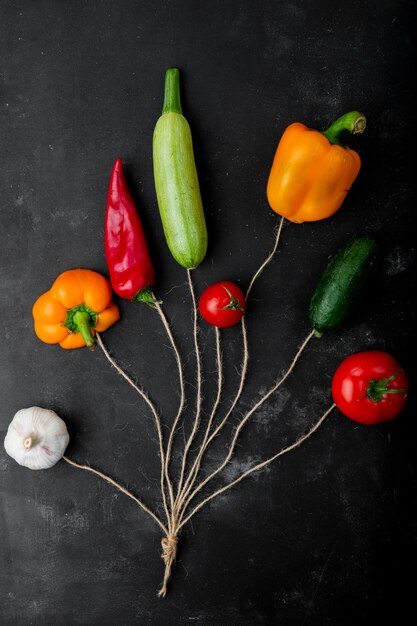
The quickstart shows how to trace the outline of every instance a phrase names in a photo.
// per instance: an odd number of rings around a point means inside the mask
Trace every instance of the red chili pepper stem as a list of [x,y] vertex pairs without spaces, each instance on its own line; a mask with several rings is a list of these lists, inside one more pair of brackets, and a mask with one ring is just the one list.
[[399,373],[397,372],[390,377],[378,380],[374,379],[370,380],[368,386],[366,390],[366,397],[372,402],[379,402],[383,400],[383,396],[386,394],[407,393],[409,389],[401,388],[394,388],[388,387],[388,383],[393,381]]
[[137,292],[133,298],[132,301],[142,302],[146,304],[154,309],[156,304],[162,304],[162,300],[157,299],[154,294],[150,286],[142,289]]
[[85,311],[78,310],[73,317],[73,321],[77,328],[77,331],[80,332],[86,344],[89,349],[94,350],[96,343],[96,341],[91,329],[91,318],[89,313]]
[[353,134],[360,134],[366,129],[366,119],[364,115],[356,110],[343,115],[339,118],[326,130],[321,133],[329,140],[331,144],[335,144],[340,146],[345,147],[341,142],[341,135],[346,131],[347,131]]
[[244,310],[238,298],[233,298],[233,297],[230,291],[223,285],[223,287],[227,293],[230,299],[230,302],[224,307],[217,309],[220,310],[239,310],[243,312],[244,312]]

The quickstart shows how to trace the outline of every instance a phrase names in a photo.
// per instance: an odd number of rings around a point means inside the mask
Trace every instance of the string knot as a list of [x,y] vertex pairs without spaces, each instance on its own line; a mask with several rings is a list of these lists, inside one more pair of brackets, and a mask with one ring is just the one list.
[[162,538],[161,543],[163,550],[161,556],[166,565],[170,561],[174,561],[176,556],[178,541],[178,537],[170,532],[167,536]]
[[165,597],[167,590],[167,583],[169,579],[171,573],[171,569],[176,557],[177,552],[178,540],[178,536],[172,533],[168,533],[165,537],[162,538],[161,543],[163,550],[161,556],[165,564],[165,569],[163,583],[161,588],[158,593],[159,597]]

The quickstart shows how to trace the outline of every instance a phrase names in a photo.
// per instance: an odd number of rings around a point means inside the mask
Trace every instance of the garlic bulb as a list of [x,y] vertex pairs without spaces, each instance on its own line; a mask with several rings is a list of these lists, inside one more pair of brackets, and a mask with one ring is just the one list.
[[6,452],[18,463],[33,470],[45,469],[53,466],[62,458],[69,441],[69,437],[65,423],[54,411],[37,407],[31,407],[18,411],[10,424],[5,438],[4,445]]

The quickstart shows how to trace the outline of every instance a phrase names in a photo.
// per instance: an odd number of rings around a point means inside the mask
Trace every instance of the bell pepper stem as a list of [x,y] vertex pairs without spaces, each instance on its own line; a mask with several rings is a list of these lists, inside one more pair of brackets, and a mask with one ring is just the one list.
[[353,134],[360,134],[366,129],[366,119],[364,115],[357,111],[350,111],[339,118],[327,129],[321,133],[330,141],[330,143],[345,147],[341,141],[341,137],[344,132],[347,131]]
[[179,70],[176,68],[171,68],[166,71],[165,78],[165,83],[164,100],[162,112],[163,114],[172,112],[182,114],[180,95]]
[[95,349],[96,341],[91,329],[90,322],[90,316],[88,312],[82,311],[77,311],[74,315],[73,320],[78,330],[81,334],[86,344],[89,349]]

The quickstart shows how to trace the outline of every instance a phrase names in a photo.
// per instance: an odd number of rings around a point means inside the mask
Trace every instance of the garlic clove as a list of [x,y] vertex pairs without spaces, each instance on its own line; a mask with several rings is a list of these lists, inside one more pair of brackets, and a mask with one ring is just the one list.
[[38,407],[31,407],[17,411],[9,427],[4,442],[5,451],[19,464],[33,470],[45,469],[54,466],[63,456],[69,441],[69,436],[65,423],[54,411]]

